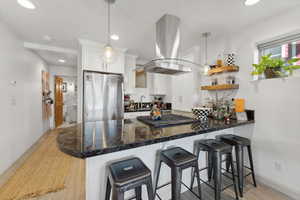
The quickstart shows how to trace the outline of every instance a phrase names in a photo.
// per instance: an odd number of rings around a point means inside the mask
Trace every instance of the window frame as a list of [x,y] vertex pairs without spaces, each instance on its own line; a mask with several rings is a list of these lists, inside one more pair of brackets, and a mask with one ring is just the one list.
[[280,36],[269,40],[258,43],[257,43],[256,47],[257,45],[259,60],[260,60],[263,55],[263,53],[265,50],[280,46],[284,45],[285,44],[290,44],[294,42],[300,42],[300,32],[296,32],[292,33]]

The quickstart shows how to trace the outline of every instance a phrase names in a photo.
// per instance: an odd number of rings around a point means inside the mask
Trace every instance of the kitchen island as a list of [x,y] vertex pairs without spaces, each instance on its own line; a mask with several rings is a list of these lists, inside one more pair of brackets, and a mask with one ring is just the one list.
[[[188,124],[159,128],[155,128],[147,125],[135,119],[117,120],[89,122],[72,127],[64,129],[57,139],[59,148],[64,152],[74,156],[86,159],[86,200],[95,200],[104,199],[106,179],[106,167],[107,163],[121,159],[133,157],[133,156],[141,158],[150,169],[155,173],[155,165],[158,151],[173,146],[179,146],[193,153],[193,147],[194,141],[205,138],[213,138],[217,135],[222,134],[239,134],[247,137],[251,136],[254,119],[250,119],[247,121],[233,121],[229,124],[226,124],[222,121],[210,120],[205,123],[195,122]],[[158,180],[161,184],[170,181],[170,170],[165,166],[163,166],[161,174],[165,174]],[[170,196],[170,188],[167,187],[160,190],[159,192],[162,197],[168,199]],[[189,184],[190,176],[188,169],[183,175],[183,181]],[[199,163],[201,167],[206,165],[206,159],[202,155]]]

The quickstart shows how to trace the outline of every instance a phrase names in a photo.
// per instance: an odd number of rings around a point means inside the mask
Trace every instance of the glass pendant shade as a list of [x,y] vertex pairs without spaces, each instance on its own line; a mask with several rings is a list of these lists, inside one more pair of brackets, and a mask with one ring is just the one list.
[[203,75],[208,75],[208,71],[210,70],[210,66],[207,64],[206,63],[203,67]]
[[209,32],[205,32],[207,33],[203,33],[202,35],[205,39],[205,63],[202,68],[202,71],[203,75],[208,75],[208,71],[210,70],[210,66],[206,63],[209,63],[207,62],[208,58],[207,59],[208,55],[208,37],[212,34]]
[[256,4],[261,1],[259,0],[245,0],[245,3],[243,3],[247,6],[251,6]]
[[104,63],[108,64],[112,64],[115,61],[116,57],[116,53],[112,46],[110,45],[106,45],[104,48],[103,58],[104,62]]

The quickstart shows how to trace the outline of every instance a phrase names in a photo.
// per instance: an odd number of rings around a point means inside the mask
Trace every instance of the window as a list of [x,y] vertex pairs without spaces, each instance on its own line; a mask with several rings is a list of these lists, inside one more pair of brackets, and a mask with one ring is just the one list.
[[[288,60],[292,58],[300,58],[300,34],[295,34],[283,37],[267,42],[259,44],[258,45],[258,49],[261,57],[262,56],[270,54],[272,55],[272,58],[280,58],[284,60]],[[300,60],[299,62],[294,64],[300,65]]]

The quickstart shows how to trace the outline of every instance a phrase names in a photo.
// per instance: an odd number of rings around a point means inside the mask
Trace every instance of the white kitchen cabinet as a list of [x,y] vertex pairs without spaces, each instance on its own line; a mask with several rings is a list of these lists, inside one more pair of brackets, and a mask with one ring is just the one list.
[[116,53],[116,61],[111,64],[105,65],[103,61],[103,51],[104,45],[92,41],[86,40],[79,40],[81,47],[80,51],[81,53],[81,65],[84,70],[88,70],[104,72],[115,73],[119,73],[124,74],[125,64],[125,53],[126,49],[114,48]]
[[169,75],[153,73],[152,76],[153,76],[152,81],[154,82],[150,85],[152,86],[151,91],[152,94],[161,95],[168,95],[170,93],[171,87],[171,75]]
[[125,61],[124,78],[124,85],[125,93],[129,94],[134,93],[135,89],[135,75],[136,61],[137,57],[136,55],[132,55],[126,54],[125,57]]
[[145,111],[147,112],[128,112],[126,113],[125,111],[124,115],[124,119],[134,119],[139,116],[150,116],[150,111]]

